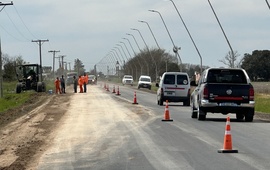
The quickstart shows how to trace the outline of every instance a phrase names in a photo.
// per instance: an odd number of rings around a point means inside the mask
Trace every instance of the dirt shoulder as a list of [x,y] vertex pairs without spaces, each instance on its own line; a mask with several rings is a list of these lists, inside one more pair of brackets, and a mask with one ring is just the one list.
[[58,123],[66,111],[68,107],[69,103],[69,99],[72,94],[52,95],[44,93],[35,93],[31,98],[26,104],[22,106],[8,111],[0,114],[0,170],[19,169],[26,169],[27,166],[35,161],[34,157],[38,157],[49,143],[50,139],[50,135],[53,130],[58,124]]

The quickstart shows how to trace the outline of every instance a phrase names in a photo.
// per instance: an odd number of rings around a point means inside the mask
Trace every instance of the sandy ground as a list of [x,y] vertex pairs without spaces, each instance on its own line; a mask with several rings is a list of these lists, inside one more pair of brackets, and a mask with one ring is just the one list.
[[2,170],[21,169],[19,170],[27,169],[26,167],[31,163],[35,162],[35,158],[38,158],[49,144],[51,139],[50,135],[53,130],[58,126],[58,123],[62,117],[64,115],[69,104],[69,99],[73,93],[69,93],[60,95],[55,95],[36,93],[31,99],[28,103],[21,107],[0,114],[0,169]]

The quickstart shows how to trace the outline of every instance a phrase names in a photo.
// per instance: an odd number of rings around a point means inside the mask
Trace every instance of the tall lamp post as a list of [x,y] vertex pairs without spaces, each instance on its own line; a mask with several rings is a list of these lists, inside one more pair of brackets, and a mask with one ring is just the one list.
[[231,54],[233,58],[232,62],[232,66],[234,69],[234,59],[235,57],[234,52],[228,39],[223,28],[222,27],[220,22],[217,16],[211,3],[210,0],[208,0],[210,6],[213,12],[218,23],[220,27],[227,42],[227,44],[228,44],[231,51]]
[[120,78],[119,71],[119,67],[120,65],[117,59],[116,64],[116,70],[118,77],[118,82]]
[[[148,46],[145,41],[141,33],[138,29],[132,28],[130,29],[133,30],[137,31],[140,35],[149,53],[151,58],[153,61],[155,65],[155,80],[157,83],[157,73],[158,75],[157,70],[157,66],[156,62],[153,57],[150,50],[149,50]],[[149,76],[149,73],[148,74]]]
[[182,67],[181,64],[182,66],[182,61],[180,56],[178,52],[178,51],[180,48],[176,46],[170,34],[163,18],[160,12],[159,12],[155,10],[148,10],[151,12],[155,12],[159,14],[161,18],[167,32],[173,45],[173,50],[176,55],[177,56],[178,56],[180,64],[179,67],[180,67],[180,71],[182,71]]
[[193,39],[184,21],[180,13],[173,0],[168,0],[171,1],[175,8],[184,26],[193,44],[200,58],[200,71],[202,74],[202,57]]
[[153,37],[158,48],[160,49],[160,47],[156,39],[150,26],[148,23],[148,22],[140,20],[138,22],[144,23],[147,24],[148,27]]
[[[129,40],[130,39],[124,38],[123,39],[127,40],[134,54],[134,58],[136,55],[135,50],[134,49]],[[138,58],[138,63],[140,67],[141,75],[142,75],[143,71],[142,73],[142,68],[143,68],[141,63],[139,59]],[[130,56],[132,59],[131,55]],[[130,54],[130,53],[129,52],[129,54]],[[136,65],[136,64],[135,63],[135,65]]]
[[[139,47],[140,53],[142,51],[137,42],[133,34],[130,34],[128,33],[126,34],[132,36],[134,40],[137,45],[138,49]],[[149,66],[146,60],[145,59],[145,63],[147,67],[147,73],[149,76]],[[144,58],[143,57],[143,59],[144,59]]]
[[266,2],[270,10],[270,6],[268,0],[266,0]]
[[[121,41],[120,41],[120,43],[124,44],[125,47],[126,48],[126,50],[128,53],[130,57],[130,60],[132,57],[125,43]],[[134,64],[136,72],[135,72],[135,80],[137,80],[137,65],[135,63],[131,62],[131,64]],[[126,54],[126,58],[127,58],[127,60],[129,60]],[[132,69],[132,72],[133,72],[133,69]],[[122,46],[121,46],[122,47]],[[123,49],[123,48],[122,48]],[[123,51],[124,51],[124,50]],[[141,65],[140,66],[141,66]]]

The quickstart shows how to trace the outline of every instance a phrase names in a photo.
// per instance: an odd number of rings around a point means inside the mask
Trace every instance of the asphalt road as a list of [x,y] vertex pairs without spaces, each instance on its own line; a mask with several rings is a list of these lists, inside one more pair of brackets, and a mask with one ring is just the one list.
[[[270,164],[269,160],[270,152],[269,131],[270,123],[255,119],[253,123],[237,122],[234,115],[229,115],[231,118],[231,129],[233,145],[233,149],[237,149],[239,153],[217,153],[218,149],[222,149],[225,129],[226,117],[228,116],[217,114],[207,114],[207,121],[200,121],[191,118],[190,107],[185,107],[180,103],[169,103],[169,111],[172,122],[163,122],[164,112],[165,106],[158,106],[155,94],[150,93],[125,86],[119,86],[121,96],[115,95],[112,91],[113,84],[110,85],[110,91],[106,91],[102,84],[95,86],[89,86],[88,93],[80,94],[74,94],[71,99],[69,110],[65,117],[63,118],[61,127],[56,131],[54,139],[51,146],[44,154],[41,158],[37,169],[54,169],[67,170],[71,169],[138,170],[163,170],[167,169],[184,170],[221,170],[236,169],[251,170],[255,169],[260,170],[270,170]],[[134,100],[134,92],[135,90],[138,104],[132,104]]]

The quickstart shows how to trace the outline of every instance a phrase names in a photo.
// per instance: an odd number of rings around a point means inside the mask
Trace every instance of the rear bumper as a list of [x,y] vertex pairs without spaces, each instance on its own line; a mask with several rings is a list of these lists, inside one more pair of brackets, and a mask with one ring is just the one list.
[[229,113],[227,112],[234,113],[244,111],[252,109],[254,109],[255,105],[255,101],[249,101],[249,103],[233,104],[235,103],[222,103],[222,104],[214,102],[210,102],[207,100],[202,100],[200,104],[200,109],[201,109],[208,112]]

